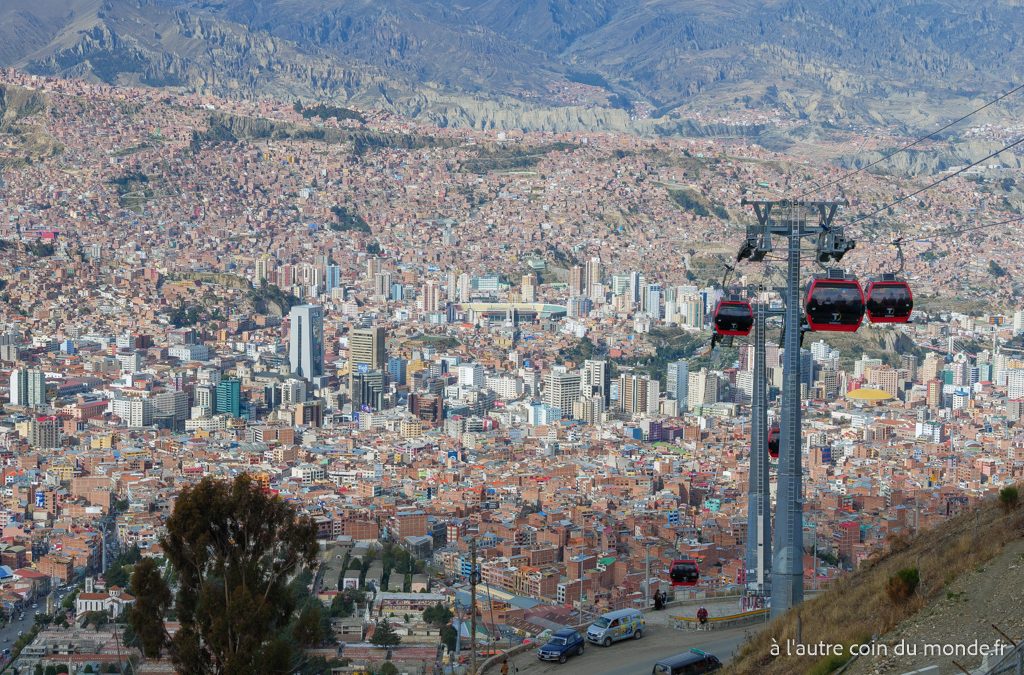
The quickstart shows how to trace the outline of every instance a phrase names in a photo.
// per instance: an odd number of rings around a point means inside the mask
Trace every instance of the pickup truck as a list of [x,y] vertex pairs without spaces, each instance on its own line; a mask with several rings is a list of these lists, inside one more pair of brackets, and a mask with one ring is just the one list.
[[538,659],[545,661],[557,661],[564,664],[571,655],[582,655],[584,651],[585,641],[579,632],[570,628],[564,628],[555,632],[544,645],[538,649]]

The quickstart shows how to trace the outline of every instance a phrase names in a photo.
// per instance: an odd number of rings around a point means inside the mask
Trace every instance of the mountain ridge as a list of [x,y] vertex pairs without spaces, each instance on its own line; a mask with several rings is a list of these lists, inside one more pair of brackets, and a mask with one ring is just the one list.
[[[589,128],[651,132],[702,110],[771,109],[817,124],[900,124],[917,129],[969,107],[973,101],[1003,90],[1024,67],[1024,9],[1017,1],[985,0],[965,6],[952,0],[914,0],[892,3],[864,0],[816,5],[795,0],[672,3],[665,0],[531,0],[514,3],[485,0],[329,0],[316,4],[294,0],[6,0],[0,11],[0,64],[39,74],[81,77],[110,83],[167,86],[231,96],[270,96],[343,102],[415,114],[439,124],[558,130]],[[488,104],[516,102],[514,114],[490,114]],[[591,115],[551,111],[575,107],[594,111]],[[1007,116],[1005,109],[990,111],[989,119]]]

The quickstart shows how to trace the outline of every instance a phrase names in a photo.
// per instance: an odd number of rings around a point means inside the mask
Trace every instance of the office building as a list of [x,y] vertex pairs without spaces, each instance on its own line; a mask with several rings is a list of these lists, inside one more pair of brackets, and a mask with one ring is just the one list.
[[699,372],[689,372],[688,391],[688,408],[692,410],[698,407],[714,404],[718,401],[719,376],[703,367]]
[[9,398],[12,405],[31,407],[40,407],[46,405],[46,392],[45,377],[41,370],[19,368],[12,371],[10,377],[10,383]]
[[316,305],[299,305],[293,307],[289,313],[290,323],[289,362],[291,373],[311,381],[324,376],[324,345],[323,308]]
[[667,367],[666,386],[666,392],[669,398],[680,402],[681,409],[685,410],[688,404],[688,393],[689,377],[688,362],[685,360],[679,360],[674,362],[670,362]]
[[601,395],[606,403],[610,397],[610,379],[608,375],[608,366],[607,361],[601,360],[586,360],[581,371],[582,380],[581,383],[581,392],[585,395]]
[[425,313],[435,313],[439,311],[441,306],[441,289],[439,284],[433,280],[428,280],[424,285],[422,293],[422,308]]
[[660,387],[658,380],[652,380],[645,376],[625,373],[619,376],[618,391],[619,395],[618,408],[621,412],[631,415],[642,414],[658,415],[659,409]]
[[349,358],[351,370],[355,372],[361,365],[363,370],[374,370],[384,368],[387,356],[385,349],[385,332],[383,327],[373,327],[369,328],[354,329],[350,332],[348,344],[349,348]]
[[1011,369],[1006,371],[1007,383],[1007,395],[1008,399],[1013,400],[1024,398],[1024,369]]
[[581,383],[581,374],[577,371],[569,371],[563,366],[555,366],[545,376],[544,402],[549,406],[560,410],[567,414],[572,412],[572,404],[580,397]]
[[215,412],[219,414],[226,414],[236,417],[241,417],[241,382],[237,379],[226,379],[217,384],[216,389]]

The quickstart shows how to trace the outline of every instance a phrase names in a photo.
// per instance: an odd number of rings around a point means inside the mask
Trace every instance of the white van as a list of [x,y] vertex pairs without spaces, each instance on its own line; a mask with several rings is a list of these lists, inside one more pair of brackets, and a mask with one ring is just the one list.
[[636,609],[622,609],[604,614],[588,627],[585,638],[592,643],[609,646],[614,642],[629,638],[640,639],[646,626],[646,622],[643,613]]

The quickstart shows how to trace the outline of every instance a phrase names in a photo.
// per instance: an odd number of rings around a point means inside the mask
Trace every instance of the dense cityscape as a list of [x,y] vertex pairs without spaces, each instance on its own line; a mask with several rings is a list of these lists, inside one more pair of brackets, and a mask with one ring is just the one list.
[[[138,599],[126,588],[129,568],[146,558],[165,566],[167,522],[182,491],[208,477],[232,480],[243,474],[315,522],[318,560],[291,583],[318,606],[324,624],[305,652],[342,672],[370,672],[392,658],[406,672],[433,672],[488,655],[615,609],[649,608],[656,593],[678,600],[739,596],[746,585],[747,498],[754,349],[747,339],[711,347],[714,307],[736,288],[775,288],[778,269],[734,260],[750,215],[740,200],[809,189],[840,177],[841,168],[771,151],[751,141],[438,128],[379,112],[307,108],[295,101],[247,101],[40,77],[7,70],[2,85],[26,102],[5,120],[0,218],[0,445],[4,483],[0,575],[5,657],[23,673],[72,664],[83,672],[172,673],[171,659],[145,657],[120,618]],[[855,229],[862,242],[842,262],[863,277],[903,268],[917,299],[912,323],[862,326],[857,334],[809,333],[800,351],[803,424],[803,567],[807,592],[822,590],[889,550],[893,542],[935,527],[1024,479],[1024,313],[1016,304],[1024,259],[1014,225],[942,236],[1015,215],[1002,195],[1020,173],[994,164],[973,169]],[[838,190],[849,221],[918,186],[912,181],[865,171]],[[765,348],[770,420],[776,424],[783,381],[781,337],[773,324]],[[851,131],[850,148],[889,147],[900,137],[895,130]],[[700,562],[699,583],[673,588],[669,569],[680,558]],[[783,113],[741,111],[729,124],[788,125]],[[987,125],[976,135],[1000,143],[1020,130]],[[379,648],[392,628],[402,638],[391,654]]]

